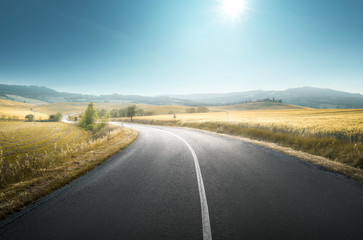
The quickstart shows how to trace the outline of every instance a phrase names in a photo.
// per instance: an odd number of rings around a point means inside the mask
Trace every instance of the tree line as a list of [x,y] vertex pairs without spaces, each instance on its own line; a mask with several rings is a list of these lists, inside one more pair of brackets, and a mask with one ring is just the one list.
[[[136,105],[132,105],[124,108],[118,109],[114,109],[110,110],[109,114],[111,118],[118,118],[127,117],[139,116],[148,116],[153,115],[156,113],[149,111],[145,111],[142,109],[136,107]],[[104,109],[102,109],[98,111],[100,111],[104,112],[108,110]]]

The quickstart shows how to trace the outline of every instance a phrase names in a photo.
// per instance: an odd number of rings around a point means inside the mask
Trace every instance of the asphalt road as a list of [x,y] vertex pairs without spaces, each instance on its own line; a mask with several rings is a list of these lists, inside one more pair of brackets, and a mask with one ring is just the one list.
[[[133,125],[139,132],[139,138],[129,147],[89,173],[9,219],[0,223],[0,239],[192,239],[259,239],[363,239],[363,185],[340,175],[325,170],[297,158],[245,142],[220,136],[179,128]],[[200,175],[198,180],[198,166],[200,170]]]

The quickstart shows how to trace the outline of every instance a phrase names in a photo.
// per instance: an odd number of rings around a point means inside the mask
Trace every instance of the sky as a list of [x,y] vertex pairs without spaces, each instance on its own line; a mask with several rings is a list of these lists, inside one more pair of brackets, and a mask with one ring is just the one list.
[[363,0],[231,0],[244,2],[241,11],[230,13],[225,9],[226,0],[76,0],[0,0],[0,83],[9,84],[46,86],[60,91],[89,94],[133,94],[146,95],[237,92],[251,90],[283,90],[289,88],[308,86],[332,89],[363,94]]

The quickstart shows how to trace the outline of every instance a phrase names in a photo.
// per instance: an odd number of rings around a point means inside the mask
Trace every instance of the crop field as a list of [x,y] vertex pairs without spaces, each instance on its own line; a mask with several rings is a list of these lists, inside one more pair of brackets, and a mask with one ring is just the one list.
[[[189,107],[177,105],[159,105],[161,106],[155,105],[140,104],[124,103],[100,103],[96,102],[94,106],[98,109],[105,109],[109,111],[113,109],[117,109],[126,108],[127,106],[136,105],[138,109],[142,109],[146,112],[148,111],[157,114],[167,114],[170,112],[184,112]],[[88,103],[70,102],[66,102],[62,103],[53,103],[45,105],[39,106],[36,111],[40,112],[50,114],[57,112],[61,112],[65,114],[73,113],[78,112],[82,112],[87,107]]]
[[25,116],[29,114],[33,114],[35,118],[35,120],[43,119],[47,119],[49,118],[48,114],[31,111],[35,109],[36,105],[26,103],[22,103],[9,100],[4,100],[0,99],[0,119],[25,119]]
[[60,113],[66,114],[85,111],[84,110],[87,108],[88,103],[74,102],[63,102],[59,103],[53,103],[45,105],[39,106],[35,109],[39,112],[45,113],[48,114],[52,114],[58,112],[62,112]]
[[[189,114],[176,114],[175,120],[173,114],[153,116],[134,117],[134,121],[139,123],[188,127],[229,134],[272,143],[285,147],[322,157],[357,168],[363,168],[363,109],[288,109],[286,110],[264,110],[236,111],[224,112],[195,113]],[[124,118],[120,121],[130,121],[130,118]]]
[[286,109],[308,109],[310,108],[294,105],[281,103],[275,102],[249,102],[251,103],[238,104],[234,105],[220,106],[214,106],[208,107],[210,111],[234,111],[253,110],[265,110]]
[[[121,103],[102,103],[96,102],[94,106],[98,109],[105,109],[109,111],[113,109],[120,109],[128,107],[126,106],[136,105],[137,109],[141,109],[145,112],[150,112],[154,115],[168,114],[172,112],[173,113],[186,113],[186,110],[191,106],[173,105],[153,105],[143,104]],[[306,109],[306,108],[298,106],[287,104],[272,102],[259,102],[255,103],[248,103],[235,105],[219,106],[206,106],[211,112],[228,111],[255,110],[278,109]],[[41,112],[47,114],[52,114],[57,112],[61,112],[64,114],[74,113],[77,112],[81,112],[87,107],[88,103],[78,102],[63,102],[59,103],[53,103],[45,105],[39,106],[36,109],[37,112]]]
[[2,151],[2,156],[5,161],[12,162],[20,158],[24,158],[25,155],[40,155],[61,149],[71,144],[76,144],[81,141],[87,139],[87,132],[84,131],[77,127],[67,124],[52,122],[43,122],[39,123],[33,122],[0,122],[0,151]]
[[35,105],[44,105],[49,103],[42,101],[34,99],[23,97],[15,95],[8,95],[10,94],[6,95],[8,98],[14,101],[20,102],[23,103],[27,103]]
[[90,133],[76,126],[64,123],[50,122],[8,122],[0,122],[0,220],[40,198],[63,186],[78,177],[89,171],[128,145],[137,138],[137,133],[135,130],[114,126],[107,126],[95,133]]
[[[201,123],[210,122],[216,122],[224,124],[228,123],[228,117],[231,124],[237,125],[249,128],[257,128],[268,129],[274,131],[290,133],[306,136],[320,136],[334,137],[346,140],[348,142],[363,142],[363,110],[359,109],[357,110],[343,109],[345,110],[331,109],[326,110],[320,109],[300,109],[296,110],[264,110],[242,111],[235,111],[227,112],[196,113],[192,114],[177,114],[175,120],[179,120],[183,122]],[[160,115],[156,116],[135,117],[135,119],[156,120],[162,120],[167,121],[174,120],[173,115]]]

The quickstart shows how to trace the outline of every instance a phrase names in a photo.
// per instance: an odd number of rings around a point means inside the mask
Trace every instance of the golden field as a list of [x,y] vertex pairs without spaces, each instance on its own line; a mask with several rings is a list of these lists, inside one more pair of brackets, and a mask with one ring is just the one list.
[[34,105],[44,105],[49,103],[42,101],[34,99],[23,97],[16,95],[11,95],[7,94],[8,99],[12,100],[13,101],[24,103],[26,103]]
[[[228,112],[228,116],[231,124],[251,128],[258,128],[290,133],[306,136],[319,136],[336,137],[351,142],[362,142],[363,126],[363,109],[354,110],[350,109],[292,109],[290,110],[263,110],[241,111],[232,111]],[[211,112],[209,113],[177,114],[175,119],[185,123],[196,123],[217,122],[223,124],[228,123],[227,112]],[[144,120],[156,120],[169,121],[174,120],[173,115],[160,115],[154,116],[135,117],[135,119]]]
[[1,219],[59,188],[90,170],[127,146],[136,139],[138,134],[135,130],[113,126],[106,126],[99,131],[91,134],[82,129],[77,126],[62,123],[38,122],[0,122],[0,219]]
[[[137,109],[141,109],[145,112],[150,112],[154,115],[168,114],[172,112],[175,113],[186,113],[186,110],[191,106],[173,105],[152,105],[144,104],[122,103],[100,103],[96,102],[94,106],[98,109],[105,109],[109,111],[113,109],[120,109],[128,107],[126,106],[136,105]],[[258,102],[256,103],[248,103],[235,105],[219,106],[206,106],[211,112],[226,111],[255,110],[288,109],[308,109],[300,106],[293,105],[274,102]],[[65,114],[81,112],[87,107],[88,103],[74,102],[64,102],[60,103],[53,103],[45,105],[38,106],[36,109],[37,112],[41,112],[47,114],[53,114],[57,112],[61,112]],[[1,103],[0,106],[1,109]]]
[[2,156],[5,161],[12,161],[22,157],[23,159],[26,154],[31,155],[41,155],[61,149],[65,148],[69,145],[73,144],[77,144],[82,141],[86,141],[88,136],[87,132],[75,126],[68,124],[53,122],[0,122],[0,151],[2,151]]
[[[136,105],[138,109],[142,109],[146,112],[151,112],[155,114],[167,114],[170,112],[185,112],[188,107],[184,106],[176,105],[151,105],[143,104],[121,103],[100,103],[96,102],[94,106],[98,109],[105,109],[109,111],[113,109],[120,109],[128,107],[126,106]],[[80,112],[85,110],[89,103],[71,102],[65,102],[63,103],[53,103],[37,107],[36,110],[43,113],[50,114],[57,112],[61,112],[65,114]]]
[[[218,112],[183,114],[177,114],[174,120],[174,114],[153,116],[134,117],[134,122],[148,124],[188,127],[223,133],[272,143],[295,150],[322,157],[357,168],[363,169],[363,109],[287,109],[285,110],[262,110],[240,111],[229,111],[228,115],[230,122],[228,124],[227,112]],[[363,181],[361,176],[348,175],[352,178]],[[123,118],[118,121],[130,121],[130,118]],[[220,126],[219,130],[216,128]]]
[[29,114],[33,114],[35,118],[35,120],[48,119],[49,115],[45,113],[35,112],[36,105],[26,103],[22,103],[9,100],[4,100],[0,99],[0,119],[25,119],[25,116]]
[[218,106],[212,106],[208,107],[210,111],[233,111],[252,110],[265,110],[286,109],[311,109],[309,108],[295,105],[287,104],[276,102],[272,102],[268,101],[270,102],[254,102],[239,104],[234,105]]

